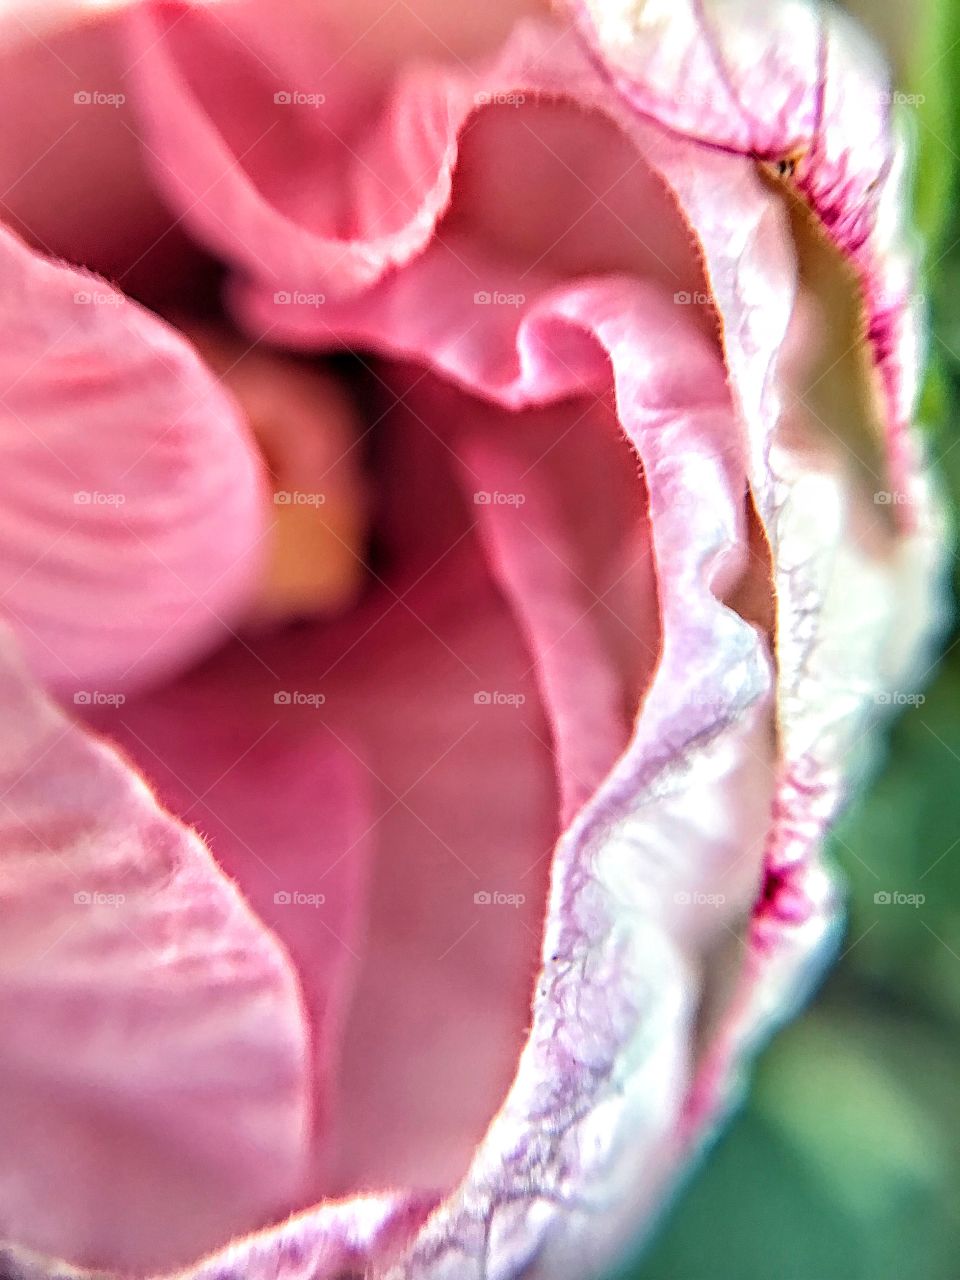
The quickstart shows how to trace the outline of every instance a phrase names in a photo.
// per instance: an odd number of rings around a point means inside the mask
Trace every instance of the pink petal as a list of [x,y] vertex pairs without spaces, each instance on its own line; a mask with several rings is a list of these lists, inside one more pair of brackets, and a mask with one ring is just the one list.
[[97,277],[44,259],[0,229],[0,247],[5,285],[0,314],[0,437],[6,464],[0,478],[0,608],[17,629],[34,673],[81,702],[162,676],[227,636],[255,585],[266,504],[261,464],[235,406],[180,336]]
[[[590,393],[561,428],[545,409],[500,420],[488,409],[455,408],[449,392],[412,401],[417,417],[454,437],[469,489],[509,483],[529,501],[516,507],[490,504],[490,546],[511,595],[527,580],[520,615],[541,652],[541,686],[559,747],[558,765],[572,821],[556,847],[544,967],[535,996],[533,1029],[508,1099],[476,1155],[464,1190],[448,1200],[414,1244],[406,1262],[413,1274],[445,1274],[463,1250],[479,1260],[490,1228],[490,1249],[507,1271],[529,1254],[561,1200],[587,1186],[600,1202],[615,1204],[628,1170],[645,1169],[642,1203],[650,1203],[673,1167],[662,1151],[673,1143],[691,1074],[691,1045],[703,964],[730,926],[745,915],[759,887],[760,862],[773,782],[766,702],[769,670],[758,635],[711,595],[710,579],[735,580],[742,567],[744,477],[719,360],[680,310],[635,281],[620,278],[551,290],[522,310],[490,307],[473,346],[458,346],[457,379],[485,397],[515,405]],[[659,648],[652,633],[624,667],[590,609],[609,585],[611,558],[587,508],[577,513],[576,481],[594,495],[602,482],[616,510],[622,480],[602,479],[603,416],[593,394],[603,370],[597,343],[606,345],[615,366],[618,404],[649,478],[653,544],[664,630],[663,651],[635,736],[609,776],[597,784],[627,743],[623,713],[637,696],[636,658]],[[464,290],[431,288],[431,271],[448,268],[445,255],[431,251],[412,270],[419,295],[445,299],[442,311],[401,306],[402,276],[362,301],[324,312],[334,326],[342,316],[354,341],[381,349],[388,345],[444,365],[439,335],[462,332],[475,304]],[[490,774],[491,758],[505,760],[518,783],[522,738],[479,763],[472,778],[490,777],[498,794],[464,810],[466,827],[448,832],[452,849],[499,847],[489,811],[522,815],[523,793]],[[625,523],[615,544],[620,566],[650,571],[644,539],[624,540]],[[268,1275],[279,1254],[237,1256],[235,1275]],[[517,457],[538,457],[537,440],[560,456],[516,483]],[[491,1036],[476,1034],[462,998],[457,1016],[476,1056]],[[504,939],[474,954],[480,967],[503,955]],[[571,676],[596,695],[580,708],[571,696]],[[594,721],[595,758],[574,737],[578,727],[592,732]],[[567,558],[576,529],[581,566]],[[383,675],[378,696],[390,705],[390,683]],[[562,1217],[572,1234],[579,1220],[566,1210]],[[418,1076],[432,1064],[413,1056]],[[433,1062],[457,1061],[447,1048]],[[472,617],[481,609],[470,587]]]
[[[352,295],[411,260],[429,244],[436,223],[450,205],[459,134],[474,113],[502,115],[498,95],[571,96],[578,80],[596,82],[573,41],[536,22],[518,24],[494,56],[461,58],[451,66],[439,61],[410,60],[384,88],[340,74],[356,39],[342,32],[309,75],[285,41],[281,52],[272,50],[269,29],[257,7],[205,14],[169,4],[151,4],[126,23],[148,154],[158,185],[198,239],[219,256],[278,294],[312,293],[327,298]],[[634,167],[630,156],[618,167],[616,150],[598,157],[609,190]],[[551,203],[540,194],[532,210],[518,206],[515,222],[534,229]],[[589,190],[597,154],[587,145],[593,134],[584,128],[579,150],[588,169],[576,197]],[[609,200],[622,220],[614,234],[636,245],[636,237],[622,219],[620,193]],[[563,149],[578,134],[563,123]],[[294,22],[292,34],[306,40],[309,28]],[[299,92],[315,102],[286,101]],[[598,206],[592,190],[584,207]],[[306,170],[299,161],[304,153],[312,157]],[[542,160],[544,148],[526,148]]]
[[[935,627],[944,533],[923,473],[922,451],[912,423],[919,365],[916,243],[906,222],[906,147],[890,123],[888,76],[877,54],[838,11],[781,5],[757,12],[754,5],[716,3],[708,25],[676,23],[677,45],[666,51],[650,29],[626,35],[618,17],[587,36],[601,43],[606,67],[626,100],[639,109],[626,125],[679,198],[701,247],[721,322],[732,387],[751,442],[751,482],[772,546],[780,619],[777,639],[783,758],[767,852],[767,881],[756,915],[751,952],[731,1015],[691,1097],[688,1129],[695,1136],[731,1084],[736,1062],[809,985],[817,943],[830,929],[836,912],[834,889],[820,861],[820,846],[842,800],[880,690],[909,686],[931,627]],[[876,481],[900,499],[893,512],[902,536],[890,538],[882,507],[864,513],[867,496],[847,472],[845,451],[835,448],[848,423],[811,423],[794,405],[801,377],[788,370],[789,326],[797,316],[797,264],[784,236],[785,210],[736,153],[798,159],[792,181],[822,223],[822,230],[850,262],[860,283],[875,371],[875,417],[885,434],[887,474]],[[679,91],[678,66],[705,56],[714,63],[695,93]],[[646,115],[710,141],[710,150],[677,137],[667,148]],[[738,109],[718,112],[720,70]],[[820,62],[803,58],[804,39],[818,42]],[[807,331],[791,341],[802,352],[812,351]],[[864,584],[858,604],[848,588],[853,581]],[[908,590],[915,604],[904,613],[901,601]],[[803,520],[804,503],[819,519]],[[900,599],[899,624],[890,608]]]
[[[710,147],[786,166],[787,181],[808,202],[828,238],[850,263],[862,290],[888,452],[892,490],[907,493],[913,488],[916,462],[909,432],[918,384],[921,313],[918,302],[916,247],[905,221],[909,206],[904,138],[892,122],[890,74],[878,51],[840,7],[798,3],[765,4],[758,0],[685,0],[670,10],[669,21],[657,7],[575,0],[572,10],[606,77],[639,114]],[[908,523],[913,504],[905,502],[896,515]]]
[[80,731],[34,689],[5,640],[0,688],[5,733],[0,751],[0,898],[4,925],[0,939],[0,1015],[3,1025],[0,1209],[5,1234],[22,1245],[85,1263],[142,1273],[182,1264],[227,1237],[275,1219],[296,1199],[302,1186],[311,1103],[304,1023],[296,977],[284,950],[254,917],[195,835],[160,810],[141,781],[112,750]]
[[111,9],[121,9],[132,0],[96,0],[95,8],[83,0],[0,0],[0,39],[6,47],[35,40],[65,26],[91,19],[97,9],[104,14]]
[[[549,740],[531,660],[507,606],[490,581],[475,527],[477,509],[459,496],[456,458],[422,422],[438,423],[442,393],[420,386],[388,415],[384,491],[391,556],[366,604],[341,621],[234,647],[209,667],[150,697],[133,699],[102,724],[158,783],[165,802],[208,834],[215,854],[298,962],[313,1026],[322,1111],[317,1125],[312,1199],[364,1187],[408,1186],[434,1194],[459,1180],[510,1082],[529,1012],[549,854],[556,837],[556,792]],[[274,905],[277,888],[325,895],[319,908]],[[356,921],[350,883],[370,880],[363,921]],[[477,903],[482,892],[518,895],[517,906]],[[291,704],[274,703],[278,690],[291,693]],[[475,410],[460,396],[458,417]],[[337,969],[348,971],[337,998]]]
[[[69,22],[64,6],[41,0],[47,24],[16,6],[0,39],[3,63],[0,94],[0,218],[45,255],[84,265],[140,299],[197,297],[204,286],[211,287],[209,266],[149,183],[122,51],[113,30],[120,19],[115,8],[77,4],[84,12]],[[4,42],[8,29],[12,47]]]
[[[609,110],[671,185],[704,251],[710,285],[724,324],[724,339],[744,428],[745,461],[775,549],[778,585],[782,597],[781,645],[801,632],[799,615],[790,623],[791,599],[823,618],[817,622],[817,634],[847,636],[847,628],[868,615],[874,620],[863,640],[879,646],[889,627],[884,602],[901,593],[908,574],[916,573],[919,633],[928,625],[939,534],[910,459],[909,490],[922,520],[917,535],[891,555],[863,546],[871,567],[855,569],[870,597],[856,611],[831,582],[845,581],[846,569],[802,588],[795,565],[810,553],[794,530],[782,529],[780,517],[798,475],[784,440],[770,469],[770,437],[779,413],[778,360],[795,300],[795,269],[782,208],[743,158],[667,138],[657,129],[609,104]],[[715,1037],[682,1104],[674,1140],[665,1124],[657,1156],[649,1155],[646,1173],[629,1175],[620,1167],[621,1188],[631,1180],[646,1202],[656,1195],[657,1178],[681,1155],[688,1133],[699,1134],[730,1088],[732,1065],[809,982],[811,958],[819,952],[834,913],[834,893],[817,861],[817,847],[839,798],[838,778],[871,704],[849,661],[831,644],[819,676],[833,691],[831,720],[820,722],[822,702],[807,707],[798,691],[799,671],[788,666],[781,673],[787,753],[777,781],[775,820],[766,840],[767,885],[736,1001],[713,1029]],[[328,307],[322,312],[288,305],[281,310],[266,291],[254,287],[237,293],[237,305],[256,329],[277,325],[289,340],[303,346],[323,345],[345,331],[351,340],[422,356],[425,351],[460,382],[474,382],[514,407],[544,395],[596,384],[598,368],[589,353],[552,325],[536,273],[523,273],[527,296],[515,354],[504,339],[512,327],[507,309],[471,316],[449,306],[422,308],[416,298],[465,298],[472,278],[507,295],[525,290],[490,259],[475,256],[475,244],[449,238],[450,251],[431,247],[419,262],[382,286],[372,301]],[[417,1275],[444,1275],[452,1241],[487,1241],[491,1255],[507,1268],[519,1265],[541,1220],[521,1196],[496,1234],[480,1233],[467,1206],[480,1185],[482,1204],[503,1203],[504,1169],[519,1164],[521,1182],[531,1172],[522,1162],[524,1119],[511,1116],[518,1128],[495,1126],[464,1199],[450,1204],[422,1239],[411,1264]],[[587,1240],[582,1266],[594,1265],[597,1236],[568,1214],[543,1274],[579,1274],[571,1259],[572,1242]],[[915,634],[881,665],[857,649],[864,671],[874,671],[878,688],[905,677],[918,644]],[[861,538],[847,516],[820,529],[832,549]],[[910,386],[909,323],[898,331],[896,357]],[[764,794],[754,777],[739,794],[730,780],[720,789],[728,797]],[[755,858],[763,852],[759,815],[751,841]],[[824,754],[812,758],[806,747],[821,734]],[[536,1182],[549,1185],[549,1164],[538,1167]],[[543,1078],[561,1078],[564,1072],[544,1065]],[[656,1021],[652,1008],[640,1022],[649,1031]],[[663,1051],[684,1033],[664,1033]],[[680,1068],[660,1060],[665,1076]],[[901,270],[897,256],[887,256],[893,271]],[[658,1150],[654,1133],[644,1150]],[[611,1189],[611,1206],[625,1193]],[[544,345],[560,358],[543,359]],[[880,223],[890,236],[891,220]]]
[[[346,344],[409,359],[455,382],[400,383],[399,432],[455,456],[467,498],[477,491],[522,494],[526,503],[477,503],[500,592],[483,579],[475,538],[447,492],[441,503],[425,453],[393,447],[395,482],[437,542],[397,521],[406,574],[357,621],[259,655],[267,671],[236,647],[214,680],[211,708],[242,689],[241,750],[278,680],[311,690],[319,669],[330,679],[322,732],[291,721],[278,758],[296,741],[312,763],[333,756],[329,730],[373,779],[377,844],[367,957],[345,1015],[340,1087],[311,1191],[400,1181],[425,1191],[372,1206],[401,1226],[389,1239],[364,1229],[364,1198],[308,1212],[212,1259],[192,1274],[249,1280],[397,1263],[393,1275],[584,1275],[657,1203],[731,1088],[734,1068],[775,1014],[796,998],[833,911],[833,892],[816,859],[870,692],[909,666],[915,635],[892,651],[889,604],[913,570],[926,623],[936,537],[904,421],[910,404],[912,328],[902,304],[911,274],[891,212],[899,197],[884,111],[874,109],[870,69],[795,7],[724,6],[725,25],[715,33],[679,14],[674,43],[625,26],[618,9],[597,40],[610,66],[595,67],[577,42],[548,24],[520,26],[498,56],[399,74],[381,100],[369,94],[378,76],[333,77],[336,131],[267,91],[323,91],[305,81],[293,40],[265,40],[261,14],[235,29],[246,53],[208,16],[155,5],[134,34],[157,173],[178,215],[239,270],[231,303],[249,330],[317,352]],[[871,296],[894,467],[917,500],[914,538],[878,536],[844,470],[779,429],[786,375],[781,359],[796,306],[795,257],[782,207],[754,167],[805,147],[794,174]],[[218,808],[210,815],[221,853],[253,899],[269,906],[263,872],[242,853],[267,841],[268,821],[236,784],[213,778],[222,743],[205,759],[177,724],[165,748],[190,792],[213,781]],[[552,746],[565,824],[553,856],[542,964],[529,1021],[538,893],[506,919],[471,913],[471,876],[449,854],[494,871],[507,886],[538,856],[541,875],[553,837]],[[751,578],[747,509],[754,502],[769,541],[779,597],[774,676],[766,636],[730,606]],[[624,152],[635,153],[638,181],[621,212],[612,174],[600,200],[577,202],[576,173],[599,153],[620,173]],[[511,720],[483,723],[471,753],[470,671],[524,695]],[[148,765],[151,735],[169,729],[158,703],[133,703],[110,727]],[[616,589],[615,565],[629,568],[642,606],[629,627],[608,628],[597,602]],[[458,155],[458,133],[485,94],[571,98],[580,105],[491,108]],[[681,64],[696,67],[709,100],[678,116]],[[278,925],[305,963],[322,960],[292,917]],[[434,591],[415,579],[463,533]],[[808,478],[831,519],[802,521]],[[752,13],[761,42],[748,58],[738,17]],[[710,307],[670,305],[673,290],[710,293]],[[781,13],[801,13],[799,39],[777,34]],[[602,522],[583,495],[614,489]],[[627,473],[633,449],[643,466],[632,507]],[[550,238],[559,206],[581,229]],[[447,1196],[407,1247],[419,1209]],[[314,1018],[327,1006],[315,977],[306,979]],[[290,79],[256,70],[269,48]],[[532,132],[558,164],[530,162]],[[518,216],[506,220],[495,207],[510,190]],[[329,1007],[345,1007],[334,962]],[[207,52],[200,76],[184,40]],[[621,243],[612,223],[626,220],[633,240]]]
[[[256,243],[259,265],[245,257],[246,270],[261,281],[236,294],[237,310],[252,327],[312,350],[349,343],[427,361],[473,392],[514,408],[601,390],[607,378],[603,348],[614,358],[621,421],[630,430],[652,486],[653,542],[665,629],[662,656],[633,744],[604,783],[604,776],[626,747],[630,712],[661,648],[655,635],[635,647],[627,667],[588,613],[610,559],[594,560],[585,584],[559,566],[551,587],[542,529],[552,526],[555,565],[569,561],[570,542],[556,542],[563,502],[556,474],[521,485],[502,428],[477,426],[458,449],[475,489],[511,484],[531,498],[529,522],[523,509],[491,511],[490,547],[541,657],[542,689],[556,737],[569,828],[555,855],[551,921],[532,1037],[504,1113],[479,1150],[465,1197],[452,1199],[410,1256],[417,1274],[439,1266],[456,1239],[479,1250],[484,1220],[498,1213],[497,1258],[524,1257],[545,1224],[546,1201],[524,1194],[537,1151],[536,1185],[549,1189],[565,1167],[574,1186],[596,1185],[615,1203],[627,1171],[647,1164],[646,1203],[669,1176],[671,1162],[653,1156],[671,1143],[683,1110],[699,981],[694,975],[729,923],[744,917],[760,886],[761,852],[773,782],[765,704],[770,672],[757,634],[716,602],[708,582],[734,581],[743,569],[745,474],[718,354],[698,335],[699,310],[674,308],[627,276],[550,289],[568,270],[557,257],[530,271],[531,249],[521,241],[490,252],[491,219],[477,216],[477,200],[493,170],[489,151],[473,182],[467,178],[440,239],[417,260],[353,302],[299,305],[274,283],[292,268],[283,241],[260,234],[248,202],[236,206],[247,243]],[[596,81],[573,45],[529,29],[501,64],[502,86],[584,86],[596,94]],[[666,206],[651,250],[630,244],[606,265],[697,288],[689,256],[668,248],[676,222]],[[592,136],[582,115],[555,131],[561,158],[572,137]],[[521,308],[475,305],[476,289],[521,296]],[[596,1151],[587,1135],[601,1115],[613,1138]],[[558,1130],[557,1119],[575,1100],[581,1123]],[[657,188],[640,169],[644,204],[656,208]],[[616,1074],[640,1043],[646,1046],[627,1080]],[[604,862],[585,875],[582,861],[594,846]],[[575,1005],[563,994],[574,973],[582,994]],[[322,251],[313,269],[329,282],[329,257]],[[569,522],[574,539],[582,540],[583,514]],[[218,167],[208,167],[203,189],[218,183]],[[498,132],[512,145],[515,126],[503,124]],[[640,384],[629,381],[641,351]],[[584,962],[597,979],[584,987]],[[535,65],[548,39],[552,55]],[[578,698],[585,680],[595,697]],[[155,129],[171,138],[157,112]],[[611,170],[624,167],[612,148]],[[427,421],[451,421],[442,410]],[[696,782],[681,780],[696,765]],[[193,111],[190,128],[205,127]]]
[[[430,236],[434,220],[448,200],[452,159],[448,138],[449,105],[436,91],[433,74],[412,75],[403,104],[380,121],[363,121],[363,155],[355,170],[363,189],[352,208],[343,209],[344,169],[353,165],[349,137],[361,122],[333,131],[319,112],[274,96],[319,91],[287,84],[281,70],[273,74],[216,17],[170,5],[145,5],[130,24],[132,61],[142,82],[140,98],[158,182],[174,204],[186,208],[193,232],[223,259],[273,280],[276,288],[345,291],[361,288],[420,250]],[[311,155],[310,167],[289,169],[291,157]],[[216,79],[207,74],[212,64],[223,68]]]
[[[653,561],[644,510],[646,500],[615,422],[610,405],[601,403],[582,409],[568,429],[558,431],[556,413],[527,414],[523,433],[487,424],[480,413],[465,444],[464,465],[483,517],[490,561],[517,615],[527,626],[551,727],[561,790],[561,819],[566,825],[595,792],[629,743],[635,717],[660,655],[660,621]],[[601,510],[595,498],[605,495]]]
[[[736,462],[720,369],[683,331],[673,310],[631,282],[589,285],[554,301],[553,316],[595,335],[611,353],[622,420],[645,463],[664,630],[663,655],[629,751],[559,843],[554,863],[551,914],[531,1036],[511,1095],[477,1156],[468,1188],[433,1219],[411,1252],[409,1266],[415,1275],[447,1275],[459,1248],[490,1260],[510,1274],[520,1269],[551,1217],[550,1208],[564,1206],[551,1228],[554,1243],[541,1262],[545,1274],[577,1274],[596,1263],[597,1238],[570,1201],[589,1187],[590,1222],[604,1205],[614,1209],[625,1181],[643,1171],[642,1189],[634,1186],[631,1214],[659,1191],[671,1165],[661,1154],[677,1118],[690,1065],[695,975],[718,933],[748,905],[758,853],[772,784],[763,708],[768,671],[757,636],[711,596],[706,583],[737,543]],[[722,899],[718,906],[690,908],[709,896]],[[536,348],[531,334],[524,334],[517,349]],[[635,352],[645,353],[638,374]]]
[[316,707],[275,702],[278,686],[274,674],[241,644],[232,663],[219,661],[216,679],[203,669],[157,692],[133,698],[122,708],[97,712],[91,719],[143,770],[164,806],[200,832],[220,868],[236,884],[250,908],[292,960],[302,986],[313,1087],[313,1122],[304,1137],[307,1165],[297,1204],[318,1199],[330,1160],[328,1135],[335,1120],[337,1078],[345,1011],[361,964],[370,844],[369,773],[346,744],[326,728]]
[[946,532],[940,508],[918,458],[910,471],[912,517],[908,531],[893,529],[883,506],[869,503],[843,440],[825,433],[820,422],[794,402],[773,436],[769,465],[773,487],[773,514],[769,530],[774,549],[778,598],[778,694],[780,710],[781,759],[773,817],[765,848],[766,881],[752,920],[747,961],[730,1012],[703,1065],[688,1105],[686,1129],[693,1141],[736,1083],[737,1063],[751,1053],[758,1039],[804,995],[817,974],[818,940],[837,930],[836,888],[821,855],[824,839],[854,780],[872,763],[873,730],[878,706],[889,700],[890,691],[910,689],[932,666],[931,640],[943,627]]

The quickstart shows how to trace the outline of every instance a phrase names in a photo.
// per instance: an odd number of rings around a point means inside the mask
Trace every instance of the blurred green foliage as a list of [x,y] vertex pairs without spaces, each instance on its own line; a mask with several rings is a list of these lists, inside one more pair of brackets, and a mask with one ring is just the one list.
[[[778,1035],[759,1062],[747,1100],[683,1191],[640,1260],[622,1271],[616,1280],[960,1280],[960,631],[953,632],[921,706],[911,707],[894,728],[883,772],[864,800],[845,816],[831,850],[849,885],[848,926],[842,955],[804,1016]],[[915,49],[902,61],[909,91],[925,99],[905,121],[918,141],[917,220],[928,241],[926,271],[932,304],[931,370],[924,402],[932,453],[957,511],[960,506],[960,102],[950,83],[960,83],[960,0],[944,0],[916,10]],[[877,904],[873,895],[886,891],[925,895],[921,906]]]

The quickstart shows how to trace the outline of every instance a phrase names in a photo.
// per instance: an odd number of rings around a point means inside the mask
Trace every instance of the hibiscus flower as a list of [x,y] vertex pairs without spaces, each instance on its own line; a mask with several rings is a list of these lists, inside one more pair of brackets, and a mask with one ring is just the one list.
[[176,1271],[193,1279],[587,1276],[651,1215],[728,1103],[756,1041],[802,997],[836,931],[837,895],[820,853],[876,713],[905,683],[936,618],[939,532],[912,423],[919,328],[913,247],[903,224],[905,162],[882,63],[847,20],[809,5],[579,3],[550,12],[535,0],[465,11],[439,3],[141,2],[96,15],[67,6],[2,9],[0,389],[0,604],[7,627],[0,668],[0,1232],[5,1277],[52,1276],[67,1266],[145,1277]]

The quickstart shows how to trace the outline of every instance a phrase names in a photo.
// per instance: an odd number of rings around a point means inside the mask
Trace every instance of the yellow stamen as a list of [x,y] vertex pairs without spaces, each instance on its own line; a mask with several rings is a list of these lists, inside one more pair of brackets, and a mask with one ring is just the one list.
[[361,428],[358,412],[343,384],[320,367],[261,348],[248,349],[242,339],[219,330],[192,328],[189,333],[203,355],[241,405],[273,481],[264,573],[249,619],[257,624],[274,624],[303,615],[336,613],[351,605],[364,582],[363,548],[367,529],[367,510],[359,444]]

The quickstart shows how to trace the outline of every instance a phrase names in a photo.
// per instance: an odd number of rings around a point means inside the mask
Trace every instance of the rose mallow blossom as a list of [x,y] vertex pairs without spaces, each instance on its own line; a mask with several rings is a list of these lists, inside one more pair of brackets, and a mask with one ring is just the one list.
[[940,529],[913,423],[921,331],[913,244],[905,221],[907,165],[883,62],[840,11],[790,0],[588,0],[467,5],[340,0],[18,5],[0,5],[0,610],[0,1274],[7,1280],[99,1274],[191,1280],[585,1280],[648,1222],[734,1098],[753,1047],[803,997],[836,935],[839,897],[821,848],[882,707],[907,695],[938,615]]

